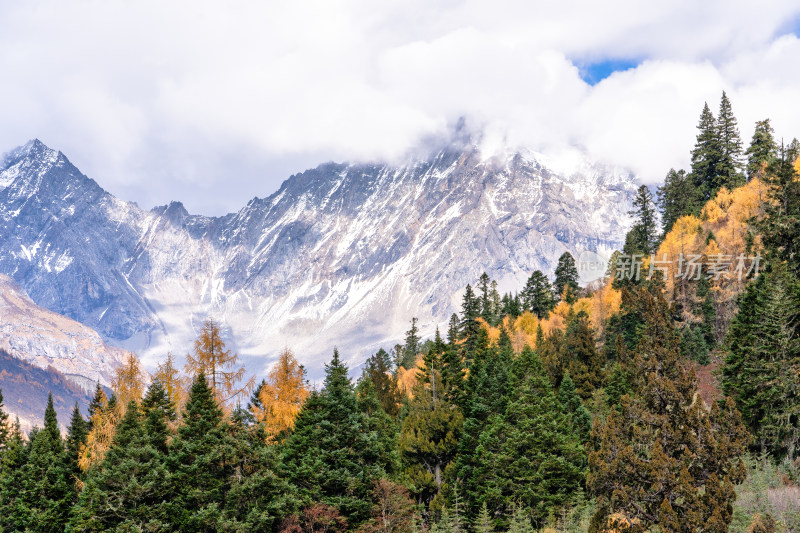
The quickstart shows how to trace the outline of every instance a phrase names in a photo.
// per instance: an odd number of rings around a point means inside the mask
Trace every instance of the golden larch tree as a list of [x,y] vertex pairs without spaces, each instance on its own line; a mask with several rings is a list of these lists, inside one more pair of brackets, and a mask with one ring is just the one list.
[[255,378],[251,377],[244,382],[246,369],[238,366],[238,355],[228,350],[220,335],[219,325],[212,319],[204,321],[199,337],[194,342],[194,354],[187,354],[186,373],[193,377],[203,372],[207,379],[220,406],[228,412],[235,400],[245,395],[253,389]]
[[115,369],[115,374],[112,380],[112,388],[123,416],[127,406],[130,401],[134,400],[138,402],[142,399],[147,378],[141,367],[139,360],[135,355],[130,354],[123,365]]
[[115,432],[117,423],[121,420],[122,407],[118,401],[114,404],[110,404],[104,392],[100,390],[100,408],[95,411],[90,418],[91,428],[85,443],[81,445],[79,453],[78,464],[82,471],[86,472],[93,465],[101,461],[111,446]]
[[272,442],[279,435],[293,428],[295,419],[310,392],[305,380],[305,370],[296,359],[291,351],[287,348],[281,353],[275,366],[271,371],[257,394],[261,405],[252,405],[252,412],[257,421],[264,424],[268,441]]
[[154,379],[158,380],[163,386],[169,398],[172,401],[177,413],[181,411],[187,397],[186,388],[186,378],[182,377],[175,365],[174,358],[171,352],[166,355],[166,359],[157,365],[157,369],[154,375]]

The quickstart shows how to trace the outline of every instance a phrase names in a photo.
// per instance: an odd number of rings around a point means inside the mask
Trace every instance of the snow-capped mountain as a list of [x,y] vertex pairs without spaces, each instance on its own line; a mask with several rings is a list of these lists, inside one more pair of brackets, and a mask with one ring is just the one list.
[[618,248],[630,222],[627,213],[636,186],[628,173],[583,162],[577,171],[564,175],[549,169],[543,156],[519,150],[504,156],[485,157],[475,145],[455,146],[403,165],[329,163],[290,177],[268,198],[255,198],[239,211],[220,217],[191,216],[179,202],[147,211],[112,196],[73,166],[64,155],[35,140],[7,154],[0,164],[0,271],[17,281],[36,303],[95,328],[109,343],[138,352],[149,367],[169,350],[180,356],[188,351],[200,323],[211,314],[225,325],[232,346],[249,359],[250,370],[260,372],[285,345],[292,347],[314,376],[336,344],[352,364],[380,345],[389,346],[400,340],[412,316],[418,316],[426,334],[458,308],[463,288],[485,271],[504,288],[519,288],[535,268],[552,274],[557,259],[564,251],[607,250]]

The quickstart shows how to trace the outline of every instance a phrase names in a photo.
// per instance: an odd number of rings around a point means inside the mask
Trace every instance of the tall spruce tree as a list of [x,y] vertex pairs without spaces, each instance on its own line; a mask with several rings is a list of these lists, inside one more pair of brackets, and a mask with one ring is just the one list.
[[540,319],[545,317],[555,305],[556,301],[554,290],[545,274],[539,270],[535,270],[531,275],[526,283],[523,292],[523,304],[525,308],[535,314]]
[[721,150],[718,133],[717,122],[707,103],[705,103],[699,121],[697,128],[699,130],[695,146],[691,154],[691,169],[690,176],[698,193],[701,204],[711,198],[715,193],[717,167],[721,157]]
[[445,471],[455,457],[463,423],[463,415],[457,404],[449,400],[452,394],[442,376],[442,354],[432,349],[424,359],[424,367],[412,392],[412,396],[407,405],[398,440],[398,448],[411,491],[419,501],[427,503],[431,501],[442,487]]
[[325,367],[326,375],[322,392],[313,392],[306,402],[295,423],[294,431],[285,442],[283,465],[287,476],[305,502],[319,502],[336,508],[354,527],[368,518],[371,507],[369,494],[375,481],[385,476],[385,465],[380,463],[384,457],[380,437],[370,426],[365,414],[360,410],[354,388],[348,376],[347,367],[341,362],[338,350],[334,350],[333,360]]
[[[153,447],[141,420],[141,413],[135,401],[131,401],[127,406],[125,415],[117,428],[113,443],[101,462],[89,471],[84,487],[73,510],[70,525],[74,531],[153,531],[169,529],[167,525],[169,518],[164,512],[164,501],[169,497],[163,484],[168,475],[164,463],[164,455]],[[199,530],[190,526],[181,530]]]
[[720,103],[719,113],[717,119],[717,133],[719,145],[719,159],[716,163],[714,189],[717,190],[722,187],[726,187],[730,190],[744,183],[744,177],[742,173],[742,143],[738,128],[736,119],[733,113],[730,101],[727,94],[723,91]]
[[[590,326],[588,314],[582,310],[570,318],[560,348],[561,354],[560,359],[563,365],[562,374],[565,369],[571,374],[571,378],[574,382],[578,393],[582,399],[589,399],[596,389],[602,388],[604,380],[604,367],[605,361],[602,352],[598,351],[595,344],[594,333]],[[561,375],[558,375],[556,385],[560,385]]]
[[588,487],[597,498],[597,510],[590,528],[592,532],[607,531],[610,517],[617,516],[633,522],[628,532],[645,532],[656,526],[663,532],[727,531],[732,517],[732,503],[735,498],[734,485],[743,480],[745,472],[741,459],[747,434],[732,400],[714,401],[708,409],[697,394],[696,379],[691,366],[680,358],[679,343],[673,327],[670,311],[658,285],[640,289],[644,310],[644,327],[633,359],[627,372],[632,382],[632,394],[621,397],[619,412],[613,411],[593,428],[590,442]]
[[402,358],[399,365],[407,369],[413,368],[416,363],[417,357],[420,352],[420,346],[421,340],[419,336],[419,330],[417,326],[418,318],[414,317],[411,320],[410,328],[406,333],[405,341],[402,352]]
[[[4,450],[0,458],[0,531],[25,531],[30,523],[30,510],[28,505],[20,491],[26,478],[25,466],[27,462],[30,449],[25,443],[20,426],[19,417],[12,427]],[[31,437],[35,439],[35,432],[31,432]]]
[[762,452],[769,452],[779,458],[787,455],[793,461],[800,453],[800,392],[797,388],[797,378],[800,373],[800,345],[797,310],[800,306],[800,285],[783,263],[775,263],[771,271],[761,275],[748,285],[739,302],[739,312],[731,324],[728,337],[728,351],[723,368],[723,385],[725,392],[735,400],[752,435],[756,446]]
[[683,170],[676,171],[671,168],[666,177],[664,185],[657,188],[657,198],[661,213],[662,225],[662,236],[667,234],[671,229],[673,225],[680,217],[697,213],[699,209],[699,200],[693,179]]
[[522,360],[518,366],[523,373],[504,413],[490,418],[488,427],[481,433],[476,451],[477,461],[472,473],[472,485],[480,491],[474,504],[478,510],[486,503],[490,513],[503,525],[511,523],[515,503],[526,509],[539,526],[543,525],[549,514],[564,506],[582,484],[586,457],[578,436],[572,432],[566,416],[560,407],[538,355],[527,349],[520,356]]
[[565,252],[559,257],[555,272],[555,280],[553,286],[557,300],[564,298],[567,303],[572,304],[577,298],[577,291],[579,290],[578,279],[578,273],[574,257],[569,252]]
[[478,338],[479,333],[482,329],[476,319],[480,316],[480,300],[475,295],[471,286],[469,283],[466,287],[462,302],[462,309],[459,327],[459,337],[463,342],[460,347],[462,357],[468,369],[474,356],[479,339]]
[[480,293],[479,297],[480,301],[480,315],[488,324],[492,324],[494,314],[492,310],[491,289],[491,281],[487,273],[483,272],[479,279],[479,285]]
[[233,447],[227,422],[204,373],[200,372],[195,376],[184,411],[181,424],[171,445],[166,460],[169,475],[167,479],[169,494],[165,508],[165,515],[169,521],[169,529],[185,531],[202,531],[217,530],[222,519],[221,508],[224,502],[229,479],[234,471]]
[[647,256],[655,251],[657,243],[657,238],[658,232],[656,218],[656,211],[651,192],[645,185],[641,185],[637,190],[636,196],[633,201],[633,208],[629,213],[634,219],[634,223],[627,235],[624,249],[624,253],[628,255],[638,254]]
[[[23,468],[22,484],[19,488],[21,504],[20,511],[28,513],[26,527],[36,531],[62,531],[68,516],[73,493],[64,459],[64,447],[51,395],[50,393],[44,416],[44,427],[31,438],[26,464]],[[21,520],[24,514],[16,516]]]
[[396,377],[392,374],[389,362],[391,357],[381,348],[379,351],[366,360],[362,375],[362,380],[367,380],[371,381],[373,389],[385,412],[392,417],[396,417],[399,412],[401,401],[401,395],[397,383]]
[[774,132],[769,119],[756,122],[754,133],[750,144],[745,153],[747,156],[747,163],[746,167],[748,181],[756,176],[759,172],[763,172],[775,159],[778,153],[778,149],[777,144],[774,138]]
[[794,276],[800,276],[800,257],[798,253],[800,246],[800,179],[795,163],[798,156],[794,149],[788,149],[782,146],[779,157],[769,167],[764,179],[769,187],[768,193],[770,201],[763,204],[764,217],[758,224],[765,247],[775,259],[785,262]]

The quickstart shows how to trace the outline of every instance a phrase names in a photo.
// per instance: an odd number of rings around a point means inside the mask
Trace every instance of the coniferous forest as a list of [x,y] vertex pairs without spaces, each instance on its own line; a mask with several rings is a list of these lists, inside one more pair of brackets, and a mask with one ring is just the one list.
[[560,256],[553,280],[538,270],[517,291],[503,294],[485,273],[464,289],[461,309],[432,338],[422,339],[417,320],[412,318],[404,343],[373,354],[355,374],[333,346],[322,384],[311,388],[304,369],[288,348],[263,380],[249,379],[213,319],[206,322],[182,369],[169,354],[149,380],[134,358],[118,370],[110,390],[98,386],[87,416],[76,408],[69,421],[58,421],[50,398],[42,426],[25,435],[3,411],[0,425],[0,527],[4,531],[91,531],[442,532],[757,532],[800,531],[800,162],[800,144],[776,139],[768,119],[758,122],[748,148],[744,147],[729,98],[723,92],[718,111],[703,107],[689,170],[670,170],[654,195],[645,185],[636,194],[626,246],[610,258],[605,278],[584,288],[578,285],[580,264],[567,252]]

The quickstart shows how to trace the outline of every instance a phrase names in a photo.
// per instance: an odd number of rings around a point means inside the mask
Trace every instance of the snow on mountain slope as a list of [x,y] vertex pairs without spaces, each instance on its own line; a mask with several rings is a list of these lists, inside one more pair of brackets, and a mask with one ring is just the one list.
[[130,352],[107,345],[95,331],[75,321],[38,306],[7,276],[0,274],[0,349],[10,355],[42,369],[53,368],[86,390],[93,393],[96,382],[109,387],[115,368],[124,362]]
[[192,216],[177,202],[147,211],[113,197],[75,168],[64,155],[35,140],[5,156],[0,167],[0,271],[14,278],[38,304],[94,327],[109,343],[139,352],[148,367],[169,351],[181,356],[189,350],[199,324],[211,313],[226,326],[228,336],[254,372],[260,372],[284,346],[290,345],[315,376],[329,358],[334,344],[355,364],[373,349],[400,341],[411,317],[418,316],[426,334],[457,310],[462,289],[486,270],[504,288],[517,289],[535,268],[551,274],[561,253],[618,249],[630,222],[627,215],[635,186],[630,174],[582,161],[571,174],[561,175],[549,169],[540,155],[525,151],[487,158],[475,146],[453,147],[403,165],[328,163],[288,178],[277,192],[266,198],[254,198],[241,211],[221,217]]

